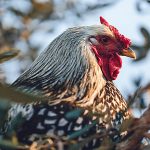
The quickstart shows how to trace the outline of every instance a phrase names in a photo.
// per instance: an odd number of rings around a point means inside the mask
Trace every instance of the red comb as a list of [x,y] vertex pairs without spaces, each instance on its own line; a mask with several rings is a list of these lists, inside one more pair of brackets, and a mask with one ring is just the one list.
[[128,48],[131,44],[131,40],[125,37],[124,35],[120,34],[118,30],[113,26],[108,23],[104,18],[100,16],[100,23],[108,27],[114,34],[117,39],[123,44],[125,48]]

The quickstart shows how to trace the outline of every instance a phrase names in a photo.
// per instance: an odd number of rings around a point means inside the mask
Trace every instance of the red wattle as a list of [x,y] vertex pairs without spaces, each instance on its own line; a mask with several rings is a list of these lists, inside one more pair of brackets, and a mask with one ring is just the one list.
[[116,79],[120,71],[120,69],[122,66],[122,61],[119,55],[117,53],[113,55],[112,55],[109,60],[109,71],[111,79],[114,80]]
[[96,57],[99,65],[100,66],[102,71],[104,75],[107,80],[115,80],[117,77],[122,66],[122,61],[120,57],[117,53],[115,53],[109,54],[111,53],[104,54],[102,55],[98,53],[97,48],[93,46],[92,49],[95,54]]
[[117,53],[113,54],[110,54],[106,56],[105,54],[105,56],[101,56],[101,61],[98,61],[102,63],[100,64],[99,62],[99,64],[101,67],[102,71],[104,75],[107,80],[115,80],[117,77],[119,73],[120,69],[122,66],[122,61],[120,57]]

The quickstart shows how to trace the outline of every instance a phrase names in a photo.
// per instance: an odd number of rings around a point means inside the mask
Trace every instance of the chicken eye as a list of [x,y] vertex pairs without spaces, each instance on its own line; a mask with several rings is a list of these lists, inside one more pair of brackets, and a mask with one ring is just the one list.
[[109,37],[102,37],[101,40],[102,43],[106,44],[110,41]]

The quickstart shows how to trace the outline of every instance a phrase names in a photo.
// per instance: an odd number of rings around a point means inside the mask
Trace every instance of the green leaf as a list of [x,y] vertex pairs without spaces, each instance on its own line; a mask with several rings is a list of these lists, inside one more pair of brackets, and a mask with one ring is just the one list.
[[15,57],[19,54],[20,51],[18,50],[9,50],[3,51],[5,50],[0,50],[0,63],[2,63]]
[[4,124],[5,121],[7,117],[7,113],[10,107],[10,103],[7,101],[8,102],[4,101],[1,101],[0,104],[0,130]]
[[81,109],[76,109],[74,110],[69,112],[64,116],[68,119],[75,119],[79,117],[83,112],[83,110]]
[[69,141],[71,139],[72,139],[76,138],[89,131],[92,127],[96,125],[97,121],[98,120],[94,120],[91,124],[87,125],[86,125],[80,130],[73,133],[68,136]]
[[45,99],[42,97],[38,95],[39,96],[35,95],[37,96],[29,94],[28,94],[24,92],[16,90],[15,88],[9,87],[5,85],[0,84],[0,100],[5,99],[6,99],[12,102],[23,103],[29,103],[43,101],[43,103]]
[[20,149],[25,150],[27,150],[27,147],[20,145],[13,144],[11,141],[7,140],[0,140],[0,149],[5,150],[22,150]]

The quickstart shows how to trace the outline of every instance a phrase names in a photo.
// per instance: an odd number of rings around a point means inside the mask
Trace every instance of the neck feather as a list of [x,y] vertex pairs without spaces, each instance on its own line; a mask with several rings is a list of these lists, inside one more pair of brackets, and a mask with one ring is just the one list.
[[80,33],[78,28],[74,28],[68,30],[63,33],[53,41],[51,43],[45,51],[41,53],[41,54],[33,63],[28,70],[23,73],[16,81],[13,85],[22,88],[28,92],[32,92],[36,90],[42,91],[45,96],[53,100],[48,101],[51,103],[57,103],[61,101],[66,101],[78,103],[87,103],[87,105],[93,102],[95,98],[102,88],[105,86],[106,82],[104,78],[100,68],[94,55],[89,45],[86,40],[87,36],[84,32],[80,31]]

